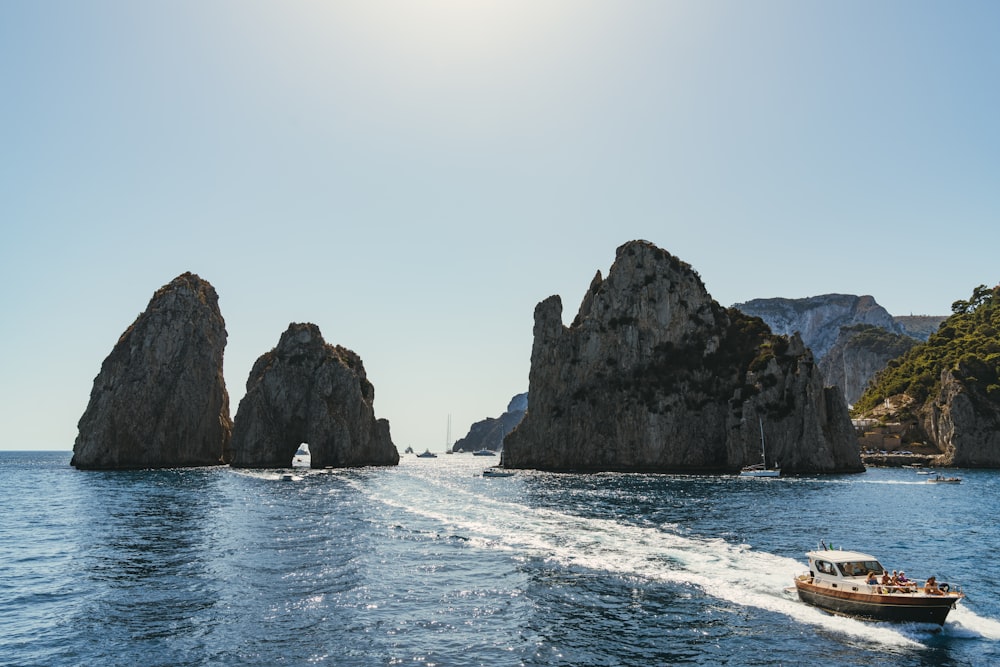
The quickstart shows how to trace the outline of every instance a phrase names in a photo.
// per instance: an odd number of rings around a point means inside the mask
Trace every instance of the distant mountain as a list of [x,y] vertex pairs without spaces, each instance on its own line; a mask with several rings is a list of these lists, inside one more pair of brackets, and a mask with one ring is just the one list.
[[872,325],[898,335],[906,335],[906,330],[870,295],[861,296],[842,294],[828,294],[798,299],[776,298],[755,299],[744,303],[738,303],[732,306],[746,314],[762,318],[775,334],[790,335],[798,331],[806,346],[811,349],[817,361],[822,360],[836,342],[842,327],[860,324]]
[[503,438],[515,428],[521,421],[527,409],[528,393],[522,393],[514,396],[509,403],[505,412],[498,418],[489,417],[472,425],[468,434],[464,437],[456,441],[452,447],[452,452],[470,452],[486,449],[494,451],[501,451],[503,443]]
[[828,294],[798,299],[777,298],[759,299],[733,305],[742,312],[762,318],[775,333],[788,334],[798,331],[804,342],[813,352],[827,385],[840,387],[849,403],[857,401],[873,376],[884,368],[889,361],[904,353],[919,341],[926,341],[947,316],[892,316],[869,295]]

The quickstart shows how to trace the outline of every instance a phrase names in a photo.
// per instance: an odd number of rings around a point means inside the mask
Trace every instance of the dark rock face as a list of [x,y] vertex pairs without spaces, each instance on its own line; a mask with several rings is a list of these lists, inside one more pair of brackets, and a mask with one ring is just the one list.
[[232,423],[229,416],[229,401],[223,376],[223,357],[227,334],[214,287],[196,275],[187,272],[155,292],[146,309],[122,335],[96,376],[87,409],[81,417],[71,465],[86,469],[131,469],[215,465],[224,463],[231,435]]
[[361,358],[350,349],[326,344],[316,324],[292,324],[282,335],[277,347],[257,359],[247,381],[247,391],[239,406],[235,420],[232,443],[232,465],[236,467],[289,467],[299,445],[304,442],[309,444],[312,468],[399,464],[399,455],[391,440],[388,420],[374,417],[374,386],[368,381]]
[[514,429],[521,421],[527,409],[527,392],[513,397],[509,403],[506,411],[498,418],[489,418],[475,423],[471,426],[468,434],[454,443],[451,451],[458,452],[471,452],[486,449],[497,451],[502,449],[504,437]]
[[621,246],[606,280],[596,274],[571,327],[563,326],[560,297],[552,296],[536,306],[527,413],[518,427],[505,439],[502,462],[505,467],[587,471],[733,472],[760,459],[760,423],[766,434],[769,464],[777,460],[785,473],[863,471],[858,445],[840,389],[825,389],[812,356],[799,339],[774,336],[763,322],[733,309],[725,310],[709,296],[697,274],[688,265],[648,242],[634,241]]

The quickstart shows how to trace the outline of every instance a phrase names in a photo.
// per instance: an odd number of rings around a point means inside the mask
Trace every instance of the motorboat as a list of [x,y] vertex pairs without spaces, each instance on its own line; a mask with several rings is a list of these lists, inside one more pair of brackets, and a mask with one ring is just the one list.
[[492,467],[484,470],[482,474],[483,477],[510,477],[515,475],[514,471],[501,469],[501,468]]
[[927,479],[926,482],[931,483],[961,483],[962,479],[958,477],[945,477],[937,473],[936,475]]
[[307,443],[302,443],[296,452],[293,461],[293,467],[311,467],[311,452]]
[[424,452],[416,455],[417,457],[424,458],[437,458],[437,455],[432,452],[429,449]]
[[485,448],[474,451],[473,454],[475,456],[495,456],[495,452],[488,449]]
[[948,614],[965,595],[961,590],[946,583],[936,583],[932,576],[924,586],[919,586],[915,580],[891,585],[867,583],[871,574],[881,582],[885,569],[875,557],[864,553],[844,550],[821,549],[806,553],[810,571],[796,576],[795,583],[799,598],[806,603],[836,614],[867,620],[901,622],[933,623],[942,626]]

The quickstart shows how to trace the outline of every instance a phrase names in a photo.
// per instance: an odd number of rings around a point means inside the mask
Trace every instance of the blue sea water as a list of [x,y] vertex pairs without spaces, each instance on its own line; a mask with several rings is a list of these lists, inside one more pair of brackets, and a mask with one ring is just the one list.
[[[220,468],[124,472],[81,472],[69,467],[69,452],[0,452],[0,665],[56,667],[70,665],[492,665],[1000,665],[1000,580],[995,571],[1000,472],[965,470],[961,485],[932,485],[910,470],[871,469],[863,475],[769,479],[626,474],[566,475],[524,471],[511,478],[482,478],[483,459],[462,454],[425,460],[406,455],[397,468],[299,472],[299,481],[283,481],[278,470],[251,471]],[[802,604],[788,588],[819,540],[875,553],[885,565],[921,579],[931,574],[961,586],[969,595],[943,626],[893,625],[834,617]]]

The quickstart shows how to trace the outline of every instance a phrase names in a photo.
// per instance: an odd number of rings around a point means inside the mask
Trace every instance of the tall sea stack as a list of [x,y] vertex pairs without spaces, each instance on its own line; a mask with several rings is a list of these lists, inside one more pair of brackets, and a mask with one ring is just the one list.
[[785,473],[855,472],[864,470],[844,398],[838,388],[824,388],[813,358],[798,337],[774,336],[763,321],[715,303],[692,267],[646,241],[632,241],[620,247],[606,280],[596,274],[571,326],[563,326],[561,299],[554,295],[536,306],[527,413],[518,427],[505,439],[502,462],[507,467],[574,471],[731,472],[761,459],[761,429],[765,432],[768,464],[778,463]]
[[229,400],[223,376],[223,357],[227,334],[214,287],[193,273],[184,273],[154,293],[147,307],[119,339],[95,379],[88,406],[80,420],[71,465],[84,469],[129,469],[215,465],[224,464],[233,426],[229,416]]
[[391,440],[388,420],[374,417],[374,388],[367,378],[362,361],[356,353],[343,347],[326,344],[316,324],[292,323],[281,336],[277,347],[257,359],[247,380],[246,393],[239,406],[235,420],[232,444],[232,465],[236,467],[289,467],[300,443],[309,443],[312,468],[399,464],[399,455]]

